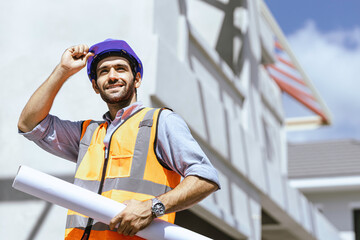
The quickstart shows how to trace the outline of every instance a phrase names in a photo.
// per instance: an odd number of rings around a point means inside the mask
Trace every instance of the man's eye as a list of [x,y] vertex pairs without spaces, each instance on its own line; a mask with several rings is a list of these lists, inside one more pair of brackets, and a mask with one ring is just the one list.
[[99,74],[101,75],[104,74],[105,74],[109,71],[105,69],[104,69],[102,70],[101,70]]
[[126,69],[123,67],[117,67],[116,70],[119,71],[124,71]]

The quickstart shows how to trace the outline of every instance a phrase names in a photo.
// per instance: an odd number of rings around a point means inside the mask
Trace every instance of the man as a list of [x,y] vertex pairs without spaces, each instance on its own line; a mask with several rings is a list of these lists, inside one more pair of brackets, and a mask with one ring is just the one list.
[[[46,81],[34,93],[21,113],[18,126],[21,133],[47,151],[77,163],[74,185],[75,184],[128,205],[123,211],[113,218],[108,226],[75,212],[69,210],[66,228],[65,239],[140,239],[135,234],[150,224],[156,216],[170,222],[174,222],[176,212],[192,206],[219,188],[219,183],[216,171],[191,135],[187,125],[178,115],[167,109],[153,109],[144,107],[137,99],[137,89],[141,84],[143,73],[143,65],[139,58],[125,41],[108,39],[89,48],[84,44],[68,48],[63,54],[60,62]],[[66,80],[86,66],[94,90],[107,104],[109,111],[103,115],[104,121],[98,122],[89,120],[77,122],[65,121],[49,114],[52,105],[56,95]],[[185,177],[180,183],[180,176]]]

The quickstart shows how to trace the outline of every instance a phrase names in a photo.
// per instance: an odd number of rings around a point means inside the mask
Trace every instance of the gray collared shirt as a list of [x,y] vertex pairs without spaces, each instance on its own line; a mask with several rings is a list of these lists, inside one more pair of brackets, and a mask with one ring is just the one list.
[[[155,151],[161,162],[183,177],[194,175],[204,178],[213,182],[220,186],[217,172],[192,135],[185,121],[177,114],[169,110],[163,110],[159,117],[157,143]],[[49,114],[46,118],[37,125],[32,131],[25,133],[20,133],[28,139],[32,141],[45,150],[57,156],[76,162],[78,153],[82,126],[82,121],[75,121],[62,120],[55,116]],[[111,135],[117,128],[121,124],[130,116],[144,107],[142,103],[137,102],[129,106],[118,111],[113,121],[111,120],[109,112],[104,114],[103,119],[108,122],[107,132],[104,141],[105,146],[108,147]]]

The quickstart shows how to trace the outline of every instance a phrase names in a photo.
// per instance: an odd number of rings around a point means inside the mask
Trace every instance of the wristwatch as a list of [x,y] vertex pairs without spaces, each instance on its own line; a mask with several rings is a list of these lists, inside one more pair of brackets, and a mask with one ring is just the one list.
[[152,213],[155,217],[159,217],[164,215],[165,213],[165,207],[163,203],[159,200],[157,198],[153,198],[152,201],[152,209],[151,207]]

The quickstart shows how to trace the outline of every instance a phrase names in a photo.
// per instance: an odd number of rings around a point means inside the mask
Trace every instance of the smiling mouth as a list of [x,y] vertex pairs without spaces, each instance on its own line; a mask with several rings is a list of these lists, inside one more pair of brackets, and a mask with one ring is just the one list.
[[106,89],[111,89],[115,88],[122,87],[125,85],[123,84],[111,84],[113,85],[108,85]]

